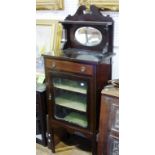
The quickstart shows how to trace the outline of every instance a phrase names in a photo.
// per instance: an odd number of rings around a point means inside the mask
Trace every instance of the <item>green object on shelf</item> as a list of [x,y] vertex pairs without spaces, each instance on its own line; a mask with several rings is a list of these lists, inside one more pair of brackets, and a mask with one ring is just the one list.
[[45,79],[45,74],[41,74],[37,76],[37,83],[39,84],[43,84]]
[[72,123],[73,123],[86,128],[88,126],[88,122],[87,121],[86,116],[83,115],[78,113],[73,112],[71,113],[64,118],[64,120],[69,122]]

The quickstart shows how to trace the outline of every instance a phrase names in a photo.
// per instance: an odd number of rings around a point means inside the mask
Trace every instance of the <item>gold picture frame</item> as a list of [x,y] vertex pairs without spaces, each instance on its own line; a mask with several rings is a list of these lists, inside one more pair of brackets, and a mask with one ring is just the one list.
[[79,4],[82,5],[84,5],[88,7],[88,9],[90,5],[94,5],[100,8],[104,9],[108,9],[114,11],[118,11],[119,9],[119,0],[79,0]]
[[64,8],[64,0],[36,0],[36,10],[63,10]]
[[62,25],[56,20],[47,20],[39,19],[37,20],[36,21],[36,49],[37,49],[39,54],[47,54],[47,53],[51,55],[56,56],[60,55],[61,42],[62,34]]

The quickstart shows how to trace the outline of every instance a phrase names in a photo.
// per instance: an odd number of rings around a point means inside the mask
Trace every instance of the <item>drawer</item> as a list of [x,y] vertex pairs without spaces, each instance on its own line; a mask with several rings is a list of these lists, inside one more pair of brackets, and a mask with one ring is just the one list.
[[70,72],[74,73],[78,73],[86,75],[93,75],[93,66],[91,65],[84,64],[74,63],[76,62],[63,61],[57,60],[45,59],[45,67],[49,68],[53,70],[58,70]]

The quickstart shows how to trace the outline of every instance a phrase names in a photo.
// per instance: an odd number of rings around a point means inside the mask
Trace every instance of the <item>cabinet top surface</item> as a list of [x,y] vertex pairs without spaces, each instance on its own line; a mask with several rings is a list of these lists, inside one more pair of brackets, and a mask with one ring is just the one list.
[[[99,64],[104,63],[111,58],[111,57],[115,54],[111,53],[106,54],[100,58],[87,54],[80,54],[78,55],[73,52],[72,54],[65,54],[63,51],[62,54],[59,56],[54,56],[51,54],[50,53],[42,55],[46,58],[55,59],[61,60],[65,60],[75,62],[85,63],[92,64]],[[76,58],[76,56],[79,56],[79,58]]]
[[106,86],[102,91],[101,94],[111,96],[119,97],[119,88],[115,87],[111,85]]

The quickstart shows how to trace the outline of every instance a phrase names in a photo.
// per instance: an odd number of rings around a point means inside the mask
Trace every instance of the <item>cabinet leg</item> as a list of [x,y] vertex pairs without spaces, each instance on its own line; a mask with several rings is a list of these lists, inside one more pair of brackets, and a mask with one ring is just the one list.
[[45,147],[47,145],[46,132],[47,131],[46,126],[46,115],[42,114],[40,115],[41,119],[40,122],[41,120],[41,130],[43,141],[42,139],[42,143]]
[[93,135],[92,138],[91,142],[92,144],[92,155],[98,155],[95,153],[97,153],[96,149],[97,149],[96,136],[97,135]]
[[54,129],[51,129],[51,149],[54,154],[55,152],[55,148],[54,135]]

